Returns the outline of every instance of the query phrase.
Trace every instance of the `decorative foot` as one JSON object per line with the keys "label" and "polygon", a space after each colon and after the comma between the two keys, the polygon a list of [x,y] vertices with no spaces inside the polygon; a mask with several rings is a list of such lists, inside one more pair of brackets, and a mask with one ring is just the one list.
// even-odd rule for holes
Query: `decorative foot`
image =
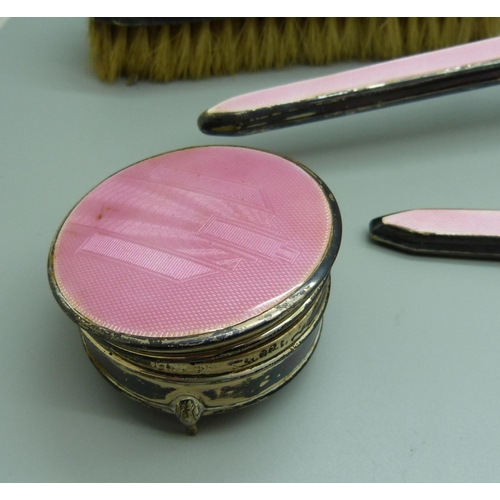
{"label": "decorative foot", "polygon": [[198,431],[196,424],[204,410],[204,406],[197,398],[190,396],[181,396],[174,401],[175,413],[181,423],[186,426],[187,435],[196,435]]}
{"label": "decorative foot", "polygon": [[191,436],[197,435],[198,431],[197,425],[193,425],[195,426],[186,427],[186,433]]}

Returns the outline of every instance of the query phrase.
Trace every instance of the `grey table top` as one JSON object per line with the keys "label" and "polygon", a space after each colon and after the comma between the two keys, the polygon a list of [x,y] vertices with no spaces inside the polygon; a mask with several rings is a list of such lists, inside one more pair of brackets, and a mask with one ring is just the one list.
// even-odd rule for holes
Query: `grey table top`
{"label": "grey table top", "polygon": [[[373,217],[414,207],[500,208],[500,86],[238,139],[206,137],[196,127],[198,113],[232,95],[354,67],[346,64],[320,68],[303,67],[164,85],[148,83],[105,85],[88,69],[85,19],[12,19],[0,29],[1,165],[2,276],[0,374],[0,481],[16,481],[303,482],[499,481],[500,477],[500,352],[499,263],[418,257],[398,253],[370,243],[366,232]],[[173,149],[202,144],[232,144],[261,148],[293,157],[319,174],[334,192],[342,212],[344,229],[341,251],[333,270],[333,289],[318,350],[300,376],[268,400],[240,412],[202,420],[198,437],[186,437],[176,420],[140,406],[108,386],[86,357],[75,325],[63,314],[51,295],[46,278],[46,258],[51,239],[66,213],[86,192],[110,174],[141,159]]]}

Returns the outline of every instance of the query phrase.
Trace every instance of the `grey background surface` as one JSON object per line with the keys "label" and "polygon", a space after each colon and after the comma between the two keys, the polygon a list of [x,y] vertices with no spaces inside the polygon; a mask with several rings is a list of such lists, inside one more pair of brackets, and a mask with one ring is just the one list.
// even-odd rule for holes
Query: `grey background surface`
{"label": "grey background surface", "polygon": [[[500,481],[500,314],[499,301],[500,263],[412,257],[376,246],[367,239],[367,225],[373,217],[410,208],[431,207],[500,209],[500,86],[244,138],[205,137],[195,126],[199,113],[221,100],[248,91],[355,67],[348,64],[319,68],[296,68],[165,85],[148,83],[107,85],[99,82],[88,68],[85,19],[11,19],[0,29],[0,159],[1,214],[0,481],[159,481],[163,482],[316,481]],[[333,271],[333,288],[320,344],[310,363],[292,383],[261,404],[236,413],[202,419],[198,436],[188,438],[174,418],[151,411],[128,399],[105,382],[87,359],[74,324],[62,313],[51,294],[46,277],[46,259],[51,239],[66,213],[90,189],[112,173],[143,158],[189,145],[228,144],[263,148],[293,157],[318,173],[334,191],[343,216],[344,231],[341,250]]]}

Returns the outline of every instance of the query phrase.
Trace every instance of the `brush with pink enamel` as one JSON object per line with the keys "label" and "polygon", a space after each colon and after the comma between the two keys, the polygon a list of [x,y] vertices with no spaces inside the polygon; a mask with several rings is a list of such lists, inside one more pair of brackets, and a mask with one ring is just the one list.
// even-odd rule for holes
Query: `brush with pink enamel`
{"label": "brush with pink enamel", "polygon": [[392,214],[377,218],[371,221],[369,230],[371,238],[377,242],[404,251],[413,253],[468,258],[500,259],[500,210],[437,209],[417,209]]}
{"label": "brush with pink enamel", "polygon": [[353,70],[249,93],[225,101],[207,110],[199,117],[198,126],[204,133],[216,135],[244,135],[316,121],[413,101],[492,85],[500,82],[500,36],[482,41],[475,42],[368,66]]}

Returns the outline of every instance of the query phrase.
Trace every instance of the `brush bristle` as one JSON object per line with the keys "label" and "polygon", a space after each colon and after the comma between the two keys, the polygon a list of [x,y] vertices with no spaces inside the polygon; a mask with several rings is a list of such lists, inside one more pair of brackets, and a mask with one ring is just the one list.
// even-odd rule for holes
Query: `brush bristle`
{"label": "brush bristle", "polygon": [[164,82],[177,79],[192,79],[301,64],[320,65],[349,60],[385,60],[500,35],[500,18],[246,18],[187,23],[179,25],[147,26],[127,26],[110,24],[91,19],[89,27],[90,50],[93,68],[101,80],[111,82],[120,77],[126,77],[131,80],[142,79]]}

